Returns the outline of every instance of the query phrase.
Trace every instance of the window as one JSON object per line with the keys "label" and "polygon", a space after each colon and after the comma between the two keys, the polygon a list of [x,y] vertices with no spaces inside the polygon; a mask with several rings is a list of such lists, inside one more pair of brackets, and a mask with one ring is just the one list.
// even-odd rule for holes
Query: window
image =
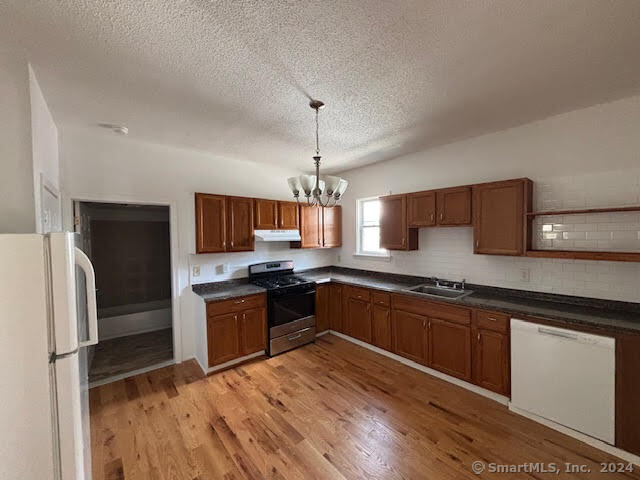
{"label": "window", "polygon": [[384,256],[388,258],[388,253],[386,249],[380,248],[380,203],[378,197],[372,197],[357,200],[357,242],[356,255]]}

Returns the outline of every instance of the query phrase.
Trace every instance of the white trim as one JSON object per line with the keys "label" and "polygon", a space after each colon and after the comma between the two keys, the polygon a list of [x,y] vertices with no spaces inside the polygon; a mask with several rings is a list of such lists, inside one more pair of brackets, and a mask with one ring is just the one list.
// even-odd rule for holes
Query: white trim
{"label": "white trim", "polygon": [[104,379],[89,383],[89,389],[114,382],[131,377],[169,366],[176,364],[175,360],[168,360],[163,362],[158,363],[151,366],[112,376]]}
{"label": "white trim", "polygon": [[204,370],[207,375],[215,372],[232,366],[246,361],[251,359],[266,355],[266,351],[261,351],[241,357],[240,357]]}
{"label": "white trim", "polygon": [[[166,199],[148,199],[114,195],[107,198],[103,197],[79,194],[75,195],[65,196],[65,202],[71,210],[67,211],[66,220],[67,224],[73,232],[73,202],[121,203],[155,205],[168,206],[170,211],[170,246],[172,297],[172,325],[174,361],[179,364],[182,360],[182,320],[180,312],[180,292],[182,288],[180,281],[180,270],[179,241],[178,228],[179,230],[177,201]],[[188,272],[188,266],[184,265],[183,271]]]}
{"label": "white trim", "polygon": [[397,361],[413,368],[471,391],[495,401],[506,406],[509,402],[509,398],[467,382],[432,369],[400,356],[377,347],[366,343],[342,333],[330,330],[330,333],[365,348]]}
{"label": "white trim", "polygon": [[640,457],[590,436],[586,435],[582,433],[529,412],[514,406],[509,402],[509,410],[517,414],[546,426],[554,430],[558,431],[583,442],[589,445],[621,459],[634,464],[640,466]]}
{"label": "white trim", "polygon": [[316,338],[327,334],[331,332],[332,331],[328,329],[323,331],[322,332],[316,333]]}

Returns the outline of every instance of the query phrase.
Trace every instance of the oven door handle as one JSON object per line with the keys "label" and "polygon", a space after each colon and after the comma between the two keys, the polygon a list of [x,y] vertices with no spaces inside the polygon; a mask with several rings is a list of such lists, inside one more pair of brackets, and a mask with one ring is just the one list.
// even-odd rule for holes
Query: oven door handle
{"label": "oven door handle", "polygon": [[306,328],[301,330],[300,330],[294,335],[287,337],[288,340],[291,341],[301,338],[303,334],[304,334],[310,330],[310,328]]}

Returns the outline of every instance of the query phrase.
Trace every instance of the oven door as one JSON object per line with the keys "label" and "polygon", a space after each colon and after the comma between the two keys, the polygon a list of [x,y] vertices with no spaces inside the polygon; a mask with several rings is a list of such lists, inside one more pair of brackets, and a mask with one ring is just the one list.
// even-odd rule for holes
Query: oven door
{"label": "oven door", "polygon": [[299,329],[302,324],[306,326],[315,325],[315,288],[310,290],[293,292],[275,293],[269,297],[269,314],[268,318],[271,336],[283,335],[295,330]]}

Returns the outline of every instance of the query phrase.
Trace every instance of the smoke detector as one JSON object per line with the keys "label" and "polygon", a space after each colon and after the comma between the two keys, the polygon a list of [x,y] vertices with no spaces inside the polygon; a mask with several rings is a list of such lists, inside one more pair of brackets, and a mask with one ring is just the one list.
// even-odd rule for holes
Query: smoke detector
{"label": "smoke detector", "polygon": [[127,127],[123,125],[114,124],[102,123],[98,125],[103,128],[108,129],[119,135],[127,135],[129,131],[128,127]]}

